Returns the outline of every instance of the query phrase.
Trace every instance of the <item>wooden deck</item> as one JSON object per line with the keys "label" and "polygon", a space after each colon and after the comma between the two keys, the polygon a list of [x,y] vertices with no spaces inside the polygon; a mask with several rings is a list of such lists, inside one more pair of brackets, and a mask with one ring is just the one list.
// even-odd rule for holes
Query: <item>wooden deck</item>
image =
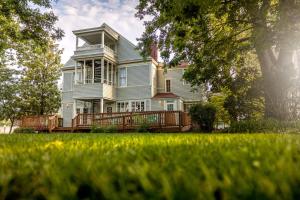
{"label": "wooden deck", "polygon": [[60,119],[55,115],[33,116],[27,116],[22,118],[21,123],[21,127],[28,127],[33,128],[37,131],[44,132],[72,132],[87,131],[91,130],[92,126],[107,127],[112,126],[116,127],[119,131],[124,132],[129,131],[133,131],[143,124],[147,124],[151,130],[160,131],[181,131],[188,130],[191,125],[191,120],[187,113],[180,111],[148,111],[144,112],[129,112],[89,114],[80,114],[76,115],[74,119],[72,119],[72,127],[62,127],[61,117]]}

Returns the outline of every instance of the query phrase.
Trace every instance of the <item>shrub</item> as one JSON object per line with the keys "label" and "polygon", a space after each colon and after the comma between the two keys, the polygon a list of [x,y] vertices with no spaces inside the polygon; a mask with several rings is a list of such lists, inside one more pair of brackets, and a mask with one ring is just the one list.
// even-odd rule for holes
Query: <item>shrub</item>
{"label": "shrub", "polygon": [[23,128],[22,127],[14,129],[14,132],[12,133],[35,133],[35,130],[32,128]]}
{"label": "shrub", "polygon": [[197,104],[191,107],[189,112],[192,120],[193,122],[198,124],[201,130],[205,132],[212,132],[213,130],[213,126],[216,116],[216,108],[211,104]]}
{"label": "shrub", "polygon": [[300,121],[280,121],[273,119],[264,119],[260,120],[244,120],[236,122],[232,122],[230,126],[225,132],[236,133],[263,133],[270,132],[275,133],[300,132]]}
{"label": "shrub", "polygon": [[149,132],[150,130],[150,124],[146,122],[143,122],[143,123],[139,125],[139,126],[136,130],[137,132],[142,133]]}
{"label": "shrub", "polygon": [[104,132],[107,133],[117,133],[118,131],[117,127],[115,125],[111,125],[109,126],[104,128]]}
{"label": "shrub", "polygon": [[93,133],[105,133],[105,129],[102,127],[98,127],[100,126],[93,125],[90,132]]}

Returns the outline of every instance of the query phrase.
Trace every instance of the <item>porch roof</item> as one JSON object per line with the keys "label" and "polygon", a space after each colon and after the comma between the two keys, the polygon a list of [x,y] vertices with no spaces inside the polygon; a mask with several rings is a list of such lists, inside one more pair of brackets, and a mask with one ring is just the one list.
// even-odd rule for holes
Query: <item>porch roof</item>
{"label": "porch roof", "polygon": [[174,94],[175,93],[158,93],[152,98],[181,98],[179,96]]}

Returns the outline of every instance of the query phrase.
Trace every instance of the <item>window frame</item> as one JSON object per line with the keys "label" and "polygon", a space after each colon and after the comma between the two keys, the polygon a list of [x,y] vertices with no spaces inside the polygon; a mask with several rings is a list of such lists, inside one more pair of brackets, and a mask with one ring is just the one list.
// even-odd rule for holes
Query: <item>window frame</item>
{"label": "window frame", "polygon": [[[120,88],[127,87],[127,77],[128,79],[127,72],[127,67],[122,67],[117,71],[119,71],[118,76],[118,85]],[[123,78],[125,78],[125,84],[123,85],[121,85],[121,71],[122,70],[126,71],[125,72],[125,77],[122,77]]]}
{"label": "window frame", "polygon": [[[165,82],[165,92],[170,93],[171,91],[171,79],[166,79]],[[168,83],[167,85],[168,80],[170,84],[169,85],[169,92],[168,89]]]}

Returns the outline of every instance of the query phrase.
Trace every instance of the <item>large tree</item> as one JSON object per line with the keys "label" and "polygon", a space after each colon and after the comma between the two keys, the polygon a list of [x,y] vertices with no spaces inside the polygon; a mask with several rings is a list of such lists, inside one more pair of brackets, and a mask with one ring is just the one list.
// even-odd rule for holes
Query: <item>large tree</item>
{"label": "large tree", "polygon": [[12,56],[8,53],[4,54],[0,54],[0,121],[5,120],[6,122],[6,120],[10,122],[10,128],[9,133],[10,133],[15,122],[20,116],[21,112],[20,111],[20,104],[21,100],[19,96],[19,81],[18,72],[14,69],[10,68],[14,64],[10,61]]}
{"label": "large tree", "polygon": [[28,42],[33,42],[37,45],[42,46],[46,44],[49,38],[56,39],[60,39],[64,34],[62,30],[55,27],[55,25],[57,18],[51,10],[51,4],[53,0],[1,0],[0,5],[0,53],[9,49],[14,49],[18,51],[19,47],[24,45]]}
{"label": "large tree", "polygon": [[296,75],[292,59],[294,50],[299,49],[300,39],[299,35],[300,13],[300,5],[294,0],[184,0],[155,0],[151,1],[140,0],[136,16],[143,20],[145,16],[151,16],[151,20],[145,22],[146,29],[140,40],[139,46],[143,54],[148,56],[150,47],[154,43],[158,44],[163,59],[172,64],[185,60],[189,62],[190,66],[184,78],[194,85],[206,84],[212,87],[212,91],[220,91],[223,85],[231,84],[232,68],[237,66],[237,63],[243,63],[248,53],[255,50],[262,75],[263,94],[265,101],[265,117],[271,117],[284,120],[288,115],[288,110],[286,106],[287,93]]}
{"label": "large tree", "polygon": [[57,44],[49,43],[47,47],[42,48],[33,46],[27,47],[23,51],[27,52],[20,55],[19,60],[22,67],[22,75],[20,83],[20,96],[22,99],[22,107],[23,113],[33,115],[38,115],[51,114],[56,113],[61,104],[61,100],[60,91],[58,87],[58,80],[61,74],[61,58],[60,58],[62,51],[58,49]]}

